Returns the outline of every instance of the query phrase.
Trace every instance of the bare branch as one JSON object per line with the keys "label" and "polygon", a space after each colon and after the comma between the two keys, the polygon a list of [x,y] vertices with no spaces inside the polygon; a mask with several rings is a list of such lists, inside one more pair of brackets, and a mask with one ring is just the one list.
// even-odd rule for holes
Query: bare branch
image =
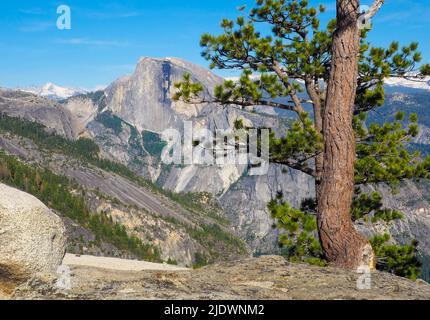
{"label": "bare branch", "polygon": [[[264,100],[262,99],[257,101],[245,100],[239,101],[241,100],[236,100],[224,101],[216,99],[209,100],[205,99],[199,97],[191,100],[183,101],[191,104],[220,104],[225,106],[227,105],[245,107],[260,106],[258,105],[265,106],[285,110],[297,112],[296,104],[291,104],[281,103],[269,100]],[[302,101],[307,102],[306,99]],[[291,100],[287,102],[292,102]]]}
{"label": "bare branch", "polygon": [[274,63],[272,67],[272,69],[277,75],[280,79],[284,85],[286,89],[291,91],[290,96],[293,101],[296,110],[295,111],[300,115],[304,113],[305,112],[301,104],[301,102],[297,95],[293,89],[291,83],[289,83],[286,79],[286,75],[283,70],[278,61],[274,61]]}
{"label": "bare branch", "polygon": [[370,8],[364,15],[364,19],[367,20],[371,19],[380,9],[384,3],[386,1],[384,0],[375,0],[371,7]]}

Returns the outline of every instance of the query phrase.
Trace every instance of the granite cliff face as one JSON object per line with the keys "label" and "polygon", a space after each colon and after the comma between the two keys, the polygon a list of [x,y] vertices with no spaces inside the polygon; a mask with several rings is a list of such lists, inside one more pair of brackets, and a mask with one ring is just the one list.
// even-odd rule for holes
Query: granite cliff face
{"label": "granite cliff face", "polygon": [[302,200],[314,196],[313,180],[308,176],[295,170],[277,165],[270,165],[267,175],[257,176],[245,176],[240,179],[233,185],[229,189],[220,199],[225,209],[226,215],[233,225],[235,230],[248,244],[252,248],[258,253],[276,252],[279,248],[277,244],[277,231],[272,229],[273,221],[268,213],[267,206],[268,202],[276,197],[280,191],[293,206],[300,207]]}
{"label": "granite cliff face", "polygon": [[138,63],[135,72],[130,76],[122,78],[116,81],[105,90],[106,96],[106,108],[125,121],[132,124],[139,130],[145,130],[157,132],[161,132],[167,128],[177,128],[181,126],[183,120],[198,115],[204,106],[192,106],[191,108],[179,102],[173,102],[171,98],[174,92],[174,83],[181,81],[184,73],[190,73],[194,81],[199,81],[211,92],[215,85],[220,83],[222,79],[216,76],[207,70],[179,59],[171,58],[162,59],[142,58]]}
{"label": "granite cliff face", "polygon": [[[303,175],[292,170],[285,176],[287,180],[282,182],[275,178],[282,169],[276,166],[271,166],[269,176],[248,176],[248,165],[205,166],[199,165],[187,165],[165,166],[160,161],[159,156],[161,149],[156,153],[150,151],[147,145],[158,141],[145,141],[144,137],[148,132],[152,134],[152,139],[159,140],[159,134],[168,129],[184,130],[184,121],[192,122],[194,132],[201,128],[212,130],[233,128],[235,121],[239,120],[251,127],[263,127],[274,128],[278,131],[284,129],[286,120],[277,117],[276,113],[261,115],[252,110],[239,110],[235,108],[224,108],[218,105],[188,105],[181,102],[174,102],[171,98],[174,92],[173,84],[181,80],[185,73],[191,74],[193,80],[204,84],[206,95],[213,91],[215,85],[223,80],[205,69],[179,59],[171,58],[161,59],[141,58],[133,74],[115,81],[102,94],[103,98],[95,102],[94,97],[85,95],[68,99],[63,106],[78,118],[79,127],[74,130],[82,135],[92,137],[102,148],[106,156],[121,162],[167,189],[176,192],[210,192],[220,199],[227,216],[233,223],[233,228],[240,235],[253,240],[248,243],[256,251],[271,252],[276,243],[266,205],[268,201],[281,190],[295,202],[300,202],[300,197],[309,196],[312,189],[305,191],[312,184]],[[304,186],[298,185],[299,193],[295,189],[296,181],[305,181]],[[242,191],[237,192],[232,186],[241,187]]]}

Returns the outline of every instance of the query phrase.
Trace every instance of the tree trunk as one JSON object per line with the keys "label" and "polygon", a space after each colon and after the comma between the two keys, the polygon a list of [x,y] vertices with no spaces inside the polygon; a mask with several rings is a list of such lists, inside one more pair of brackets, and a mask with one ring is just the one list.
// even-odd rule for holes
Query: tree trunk
{"label": "tree trunk", "polygon": [[[322,135],[323,122],[322,117],[322,106],[323,106],[321,98],[315,87],[315,84],[311,78],[307,78],[305,81],[306,90],[309,96],[312,101],[314,114],[314,123],[316,131],[321,135]],[[315,158],[315,171],[316,175],[315,180],[315,189],[316,199],[319,199],[320,195],[320,191],[321,181],[323,169],[323,162],[324,158],[322,153],[319,153]]]}
{"label": "tree trunk", "polygon": [[331,73],[328,84],[326,104],[323,113],[323,129],[324,145],[323,166],[320,186],[318,192],[318,228],[323,250],[329,262],[337,266],[354,269],[363,266],[374,267],[374,253],[367,239],[356,231],[352,222],[350,212],[354,190],[354,165],[356,157],[355,140],[352,124],[354,103],[356,95],[358,68],[359,42],[359,31],[357,23],[359,0],[337,0],[337,28],[333,38]]}
{"label": "tree trunk", "polygon": [[[323,104],[320,95],[316,89],[315,84],[311,78],[307,78],[305,81],[305,85],[307,93],[312,101],[314,116],[314,125],[317,132],[322,136],[323,121],[322,120],[322,108]],[[323,170],[323,159],[324,161],[323,153],[318,153],[315,158],[315,195],[317,202],[320,197],[321,183],[322,174]]]}

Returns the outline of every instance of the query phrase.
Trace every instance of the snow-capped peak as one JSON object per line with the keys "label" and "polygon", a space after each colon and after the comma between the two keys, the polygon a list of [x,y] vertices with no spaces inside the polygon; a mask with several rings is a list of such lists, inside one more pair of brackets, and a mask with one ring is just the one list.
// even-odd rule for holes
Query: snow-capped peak
{"label": "snow-capped peak", "polygon": [[[393,78],[388,78],[384,80],[384,84],[389,87],[398,88],[413,89],[417,89],[426,90],[430,91],[430,76],[423,79],[411,79],[403,78],[397,77],[399,78],[391,77]],[[237,82],[241,78],[238,76],[233,77],[227,77],[223,79],[228,80]],[[252,74],[250,77],[251,80],[257,80],[260,78],[260,74]],[[301,83],[301,80],[295,80]]]}
{"label": "snow-capped peak", "polygon": [[385,84],[388,86],[393,87],[403,87],[413,89],[418,89],[429,90],[430,92],[430,77],[425,77],[427,78],[416,80],[410,80],[402,78],[389,78],[385,80]]}
{"label": "snow-capped peak", "polygon": [[44,97],[55,100],[62,100],[74,96],[88,92],[87,90],[81,89],[62,87],[50,82],[49,82],[41,86],[37,86],[26,88],[20,89],[20,90],[38,95]]}

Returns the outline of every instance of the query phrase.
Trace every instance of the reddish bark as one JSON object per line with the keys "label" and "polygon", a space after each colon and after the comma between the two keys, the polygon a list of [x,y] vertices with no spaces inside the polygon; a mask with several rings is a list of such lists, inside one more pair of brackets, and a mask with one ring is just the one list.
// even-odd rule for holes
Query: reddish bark
{"label": "reddish bark", "polygon": [[331,72],[327,90],[326,104],[323,113],[323,131],[324,143],[323,166],[318,194],[318,228],[323,249],[328,261],[337,266],[349,268],[356,268],[363,265],[372,267],[374,263],[374,255],[371,247],[367,239],[356,231],[352,222],[350,213],[354,188],[354,164],[356,159],[355,140],[352,124],[354,103],[356,95],[358,67],[359,43],[359,31],[357,23],[359,0],[337,0],[337,17],[338,25],[333,39]]}

